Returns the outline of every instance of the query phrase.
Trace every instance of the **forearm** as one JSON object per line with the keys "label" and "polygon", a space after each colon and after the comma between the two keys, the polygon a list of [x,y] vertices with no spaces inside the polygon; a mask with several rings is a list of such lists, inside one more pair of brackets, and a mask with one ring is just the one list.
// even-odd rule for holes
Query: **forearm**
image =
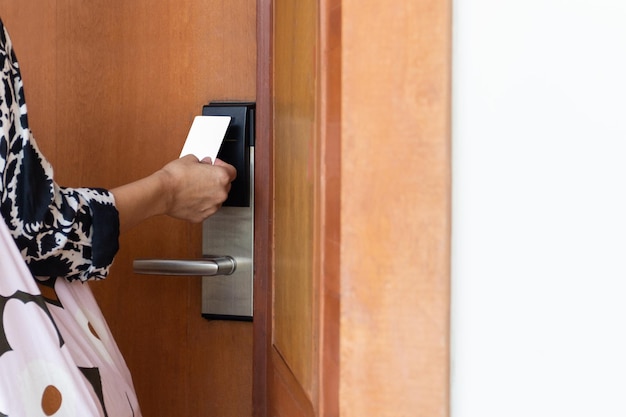
{"label": "forearm", "polygon": [[142,179],[124,185],[110,190],[114,196],[116,207],[119,213],[120,227],[120,232],[125,232],[144,220],[154,216],[165,214],[167,211],[169,191],[167,174],[162,171],[157,171],[151,175]]}
{"label": "forearm", "polygon": [[230,184],[236,176],[235,168],[218,159],[214,165],[200,162],[192,154],[168,163],[160,170],[145,178],[111,190],[114,196],[120,220],[120,232],[124,232],[147,218],[158,215],[165,215],[193,222],[200,222],[217,211],[226,198],[230,189]]}

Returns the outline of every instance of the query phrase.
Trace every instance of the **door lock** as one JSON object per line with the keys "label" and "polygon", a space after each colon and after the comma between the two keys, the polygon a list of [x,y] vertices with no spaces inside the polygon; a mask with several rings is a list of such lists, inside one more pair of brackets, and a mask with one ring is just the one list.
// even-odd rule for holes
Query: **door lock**
{"label": "door lock", "polygon": [[[208,319],[238,320],[251,321],[253,316],[253,284],[254,204],[254,163],[255,103],[213,102],[203,107],[202,114],[206,116],[230,116],[231,120],[217,157],[237,168],[237,177],[232,183],[228,198],[217,212],[203,222],[202,247],[203,258],[198,260],[179,260],[147,259],[135,260],[133,264],[135,273],[161,275],[180,275],[202,276],[202,316]],[[217,257],[213,254],[224,254]]]}

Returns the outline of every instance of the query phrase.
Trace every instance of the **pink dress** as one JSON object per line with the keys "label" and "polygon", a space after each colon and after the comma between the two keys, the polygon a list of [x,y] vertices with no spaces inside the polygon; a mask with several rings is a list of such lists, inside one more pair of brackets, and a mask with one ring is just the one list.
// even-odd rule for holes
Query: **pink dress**
{"label": "pink dress", "polygon": [[75,189],[60,187],[54,182],[52,168],[40,152],[29,128],[23,86],[18,64],[7,32],[0,20],[0,212],[2,219],[0,223],[0,416],[78,416],[82,417],[99,416],[121,417],[141,415],[130,374],[86,281],[106,277],[118,248],[119,220],[112,194],[106,190],[90,188]]}
{"label": "pink dress", "polygon": [[4,222],[0,222],[0,250],[2,254],[0,266],[0,373],[0,415],[13,416],[141,416],[130,374],[88,285],[79,281],[56,280],[53,288],[44,287],[43,295],[19,253]]}

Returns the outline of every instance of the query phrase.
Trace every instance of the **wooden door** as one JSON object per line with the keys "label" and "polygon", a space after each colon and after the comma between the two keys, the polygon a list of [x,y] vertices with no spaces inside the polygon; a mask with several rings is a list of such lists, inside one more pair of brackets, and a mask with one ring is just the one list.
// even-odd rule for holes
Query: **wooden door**
{"label": "wooden door", "polygon": [[271,56],[270,61],[259,61],[258,100],[259,135],[257,139],[257,170],[263,180],[256,183],[257,232],[268,244],[256,247],[257,271],[255,334],[255,416],[305,417],[338,415],[339,349],[339,244],[340,149],[339,133],[341,113],[340,102],[340,36],[341,2],[337,0],[260,1],[258,45],[260,53]]}
{"label": "wooden door", "polygon": [[255,301],[258,313],[255,323],[255,364],[255,415],[261,417],[448,416],[448,397],[450,210],[450,1],[433,0],[402,0],[386,3],[355,0],[259,0],[259,56],[271,56],[268,62],[259,60],[258,102],[261,127],[257,143],[258,168],[268,175],[266,184],[257,184],[257,210],[264,199],[268,208],[260,208],[257,234],[266,238],[268,245],[257,249],[258,290]]}
{"label": "wooden door", "polygon": [[[5,0],[1,7],[2,17],[11,34],[23,72],[31,126],[42,150],[54,165],[57,181],[63,185],[113,187],[149,174],[177,156],[193,117],[201,112],[201,106],[213,100],[255,100],[256,43],[255,38],[256,3],[252,0],[207,1],[193,0],[100,0],[85,2],[66,0]],[[121,238],[121,249],[108,279],[92,285],[110,326],[133,375],[144,416],[198,416],[243,417],[252,415],[252,323],[208,321],[200,317],[201,287],[200,277],[180,278],[135,275],[132,271],[132,260],[140,257],[193,258],[201,255],[201,226],[165,218],[154,218]]]}

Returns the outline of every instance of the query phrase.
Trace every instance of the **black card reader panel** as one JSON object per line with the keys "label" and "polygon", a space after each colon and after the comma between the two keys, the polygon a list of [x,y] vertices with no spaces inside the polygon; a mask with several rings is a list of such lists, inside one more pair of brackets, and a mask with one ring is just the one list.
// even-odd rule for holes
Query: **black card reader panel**
{"label": "black card reader panel", "polygon": [[202,115],[211,116],[231,116],[231,121],[217,157],[235,167],[237,171],[237,177],[232,183],[229,195],[223,206],[240,207],[250,207],[251,184],[250,179],[250,147],[254,146],[255,128],[255,103],[249,102],[213,102],[203,107]]}

